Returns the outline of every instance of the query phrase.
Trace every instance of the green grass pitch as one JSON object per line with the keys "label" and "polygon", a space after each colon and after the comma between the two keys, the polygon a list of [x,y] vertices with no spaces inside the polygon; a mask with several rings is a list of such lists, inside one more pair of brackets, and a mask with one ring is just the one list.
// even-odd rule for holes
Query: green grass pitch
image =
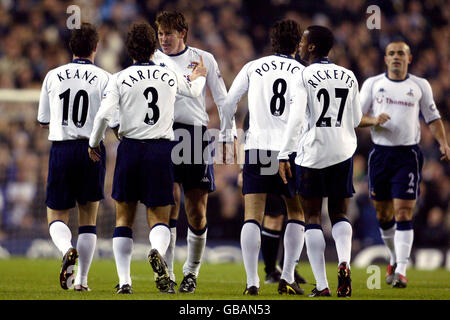
{"label": "green grass pitch", "polygon": [[[151,269],[148,262],[133,260],[131,267],[134,295],[116,295],[114,288],[118,281],[114,260],[94,260],[92,264],[89,279],[90,292],[75,292],[71,290],[62,290],[59,285],[59,277],[60,261],[53,259],[40,259],[36,260],[14,257],[10,259],[0,260],[0,300],[240,300],[304,300],[319,299],[305,296],[282,296],[277,294],[277,284],[264,284],[263,264],[259,265],[259,273],[261,281],[261,291],[259,297],[242,296],[245,284],[245,272],[243,264],[230,263],[226,264],[206,264],[202,265],[195,294],[181,294],[169,295],[159,293],[155,286]],[[394,289],[387,285],[384,280],[385,265],[380,265],[380,275],[381,289],[367,289],[367,280],[371,275],[364,269],[352,268],[352,284],[353,292],[351,300],[450,300],[450,272],[443,269],[431,271],[421,271],[413,269],[408,269],[408,277],[409,281],[407,289]],[[296,268],[309,283],[302,285],[307,295],[313,288],[314,280],[310,266],[306,263],[302,263]],[[327,266],[327,274],[330,287],[334,297],[322,298],[328,300],[338,299],[335,294],[337,282],[337,265],[330,262]],[[175,269],[178,285],[182,278],[181,263],[175,263]]]}

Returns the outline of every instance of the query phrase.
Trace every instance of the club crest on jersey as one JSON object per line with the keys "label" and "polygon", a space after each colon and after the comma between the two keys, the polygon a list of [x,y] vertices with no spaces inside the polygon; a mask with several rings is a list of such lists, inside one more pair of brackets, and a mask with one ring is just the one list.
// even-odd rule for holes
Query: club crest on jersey
{"label": "club crest on jersey", "polygon": [[413,91],[413,89],[409,89],[411,90],[406,94],[409,96],[414,96]]}
{"label": "club crest on jersey", "polygon": [[200,63],[196,62],[192,62],[186,67],[189,69],[193,69]]}

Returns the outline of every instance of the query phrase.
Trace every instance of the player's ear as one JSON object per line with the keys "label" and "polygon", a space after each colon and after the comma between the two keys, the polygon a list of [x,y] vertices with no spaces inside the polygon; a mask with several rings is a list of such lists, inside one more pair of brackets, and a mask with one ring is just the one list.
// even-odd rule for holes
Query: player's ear
{"label": "player's ear", "polygon": [[408,60],[408,64],[411,64],[413,56],[411,55],[413,54],[409,54]]}
{"label": "player's ear", "polygon": [[310,52],[314,52],[315,48],[316,48],[315,44],[309,44],[308,47],[308,51]]}

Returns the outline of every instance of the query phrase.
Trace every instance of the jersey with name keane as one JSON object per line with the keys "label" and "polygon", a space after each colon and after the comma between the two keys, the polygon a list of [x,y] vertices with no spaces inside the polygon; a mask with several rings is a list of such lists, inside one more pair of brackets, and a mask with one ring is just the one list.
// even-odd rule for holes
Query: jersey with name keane
{"label": "jersey with name keane", "polygon": [[[357,80],[352,71],[332,63],[327,59],[320,59],[304,69],[298,87],[299,96],[294,98],[294,103],[286,132],[283,141],[283,146],[278,158],[285,159],[296,142],[292,137],[295,127],[304,126],[301,141],[296,145],[297,155],[295,162],[301,166],[319,169],[325,168],[346,160],[353,156],[357,145],[357,139],[355,129],[360,123],[362,116]],[[303,99],[302,91],[307,93],[307,100]],[[306,114],[306,124],[302,124],[302,119]]]}
{"label": "jersey with name keane", "polygon": [[109,73],[95,65],[90,60],[84,59],[76,59],[69,63],[56,68],[49,71],[44,79],[41,91],[39,103],[37,120],[42,124],[49,125],[49,134],[48,139],[51,141],[58,141],[82,139],[89,139],[93,128],[94,118],[100,107],[102,96],[107,85],[111,75]]}
{"label": "jersey with name keane", "polygon": [[385,72],[379,75],[369,78],[363,83],[361,90],[361,103],[363,113],[373,117],[375,117],[382,113],[387,113],[391,118],[383,124],[375,127],[371,127],[371,137],[374,144],[388,146],[405,146],[418,144],[420,141],[420,128],[419,113],[423,115],[424,119],[427,124],[437,119],[441,118],[435,104],[431,87],[427,80],[410,74],[403,80],[390,80]]}
{"label": "jersey with name keane", "polygon": [[[224,126],[221,131],[227,131],[232,127],[238,103],[243,95],[248,91],[249,128],[246,134],[245,146],[245,150],[255,149],[279,151],[281,146],[281,138],[285,130],[290,113],[290,106],[292,97],[295,92],[294,82],[298,80],[298,76],[305,67],[292,57],[285,55],[275,54],[255,60],[249,62],[243,67],[234,80],[228,94],[223,110],[223,116]],[[230,141],[231,137],[227,134],[227,141]]]}
{"label": "jersey with name keane", "polygon": [[[177,93],[187,96],[196,97],[200,95],[205,83],[205,77],[201,76],[189,83],[181,76],[165,67],[161,66],[150,61],[145,63],[137,63],[113,75],[105,91],[100,110],[95,119],[94,129],[90,139],[90,147],[96,147],[100,141],[101,136],[106,128],[106,122],[117,118],[120,126],[119,137],[123,137],[140,140],[151,139],[174,139],[173,125],[175,97]],[[188,109],[189,105],[182,107]]]}
{"label": "jersey with name keane", "polygon": [[217,63],[212,54],[203,50],[187,46],[184,50],[179,53],[171,55],[164,54],[160,49],[156,50],[153,59],[154,63],[165,65],[172,70],[184,76],[189,82],[192,71],[200,60],[200,55],[202,56],[205,67],[207,71],[206,84],[202,91],[201,95],[195,98],[190,98],[180,95],[176,96],[174,122],[198,126],[207,126],[209,121],[209,117],[207,112],[205,103],[206,91],[206,86],[210,89],[213,99],[219,110],[219,116],[221,116],[221,109],[227,94],[227,91]]}

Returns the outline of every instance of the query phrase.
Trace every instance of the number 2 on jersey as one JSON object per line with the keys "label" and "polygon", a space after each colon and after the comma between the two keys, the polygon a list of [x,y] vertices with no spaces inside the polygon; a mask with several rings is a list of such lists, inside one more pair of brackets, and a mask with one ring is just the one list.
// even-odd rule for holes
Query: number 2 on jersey
{"label": "number 2 on jersey", "polygon": [[[75,94],[72,110],[72,119],[76,127],[81,128],[83,127],[86,121],[88,112],[89,101],[88,97],[88,93],[84,90],[80,90]],[[68,126],[69,108],[70,92],[70,88],[65,91],[58,96],[63,102],[63,109],[62,126]],[[79,110],[81,97],[83,102],[82,107],[81,113],[81,117],[79,120]]]}
{"label": "number 2 on jersey", "polygon": [[[317,97],[320,103],[321,101],[321,97],[323,97],[323,109],[321,114],[319,118],[316,123],[316,127],[331,127],[331,117],[327,117],[325,116],[328,110],[330,102],[330,97],[328,91],[323,88],[318,91]],[[335,97],[341,99],[338,113],[335,125],[335,127],[340,127],[341,125],[344,110],[349,89],[345,88],[346,89],[340,88],[335,88]]]}
{"label": "number 2 on jersey", "polygon": [[148,100],[148,96],[151,92],[152,96],[151,102],[148,103],[148,109],[149,107],[152,111],[152,115],[150,118],[148,112],[146,115],[144,122],[149,125],[153,125],[159,120],[160,114],[158,106],[156,104],[158,100],[158,94],[157,90],[153,87],[149,87],[144,91],[144,95],[147,100]]}

